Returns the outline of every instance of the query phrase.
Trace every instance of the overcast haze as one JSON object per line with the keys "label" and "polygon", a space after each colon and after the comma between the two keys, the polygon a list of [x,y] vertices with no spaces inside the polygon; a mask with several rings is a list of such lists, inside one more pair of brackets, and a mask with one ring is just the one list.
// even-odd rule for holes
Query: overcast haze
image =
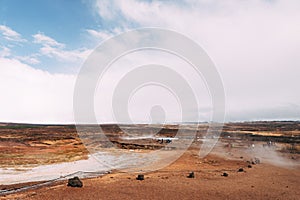
{"label": "overcast haze", "polygon": [[[106,39],[127,30],[144,27],[158,27],[170,29],[186,35],[203,47],[215,64],[222,78],[226,96],[226,121],[263,120],[300,120],[300,94],[299,90],[300,80],[300,0],[256,0],[252,1],[232,0],[224,1],[218,0],[152,1],[125,0],[116,1],[77,1],[73,3],[54,1],[23,1],[25,2],[0,0],[0,88],[2,92],[0,100],[0,121],[7,122],[51,123],[73,123],[73,94],[74,84],[81,65],[96,46]],[[95,94],[96,113],[100,123],[114,122],[108,104],[116,80],[134,65],[153,63],[162,63],[173,67],[185,76],[195,85],[193,89],[199,91],[199,105],[201,112],[199,119],[189,119],[193,121],[208,121],[210,117],[210,106],[209,96],[202,82],[193,77],[192,73],[186,72],[184,63],[173,56],[162,53],[138,52],[118,62],[116,66],[112,67],[104,79],[104,90]],[[154,101],[158,104],[158,99],[152,99],[141,91],[129,105],[130,116],[137,122],[147,122],[149,110]],[[177,121],[179,112],[172,97],[168,97],[158,89],[156,95],[162,99],[161,104],[165,105],[169,121]],[[148,88],[148,92],[156,90],[154,88]],[[198,109],[191,108],[191,112]]]}

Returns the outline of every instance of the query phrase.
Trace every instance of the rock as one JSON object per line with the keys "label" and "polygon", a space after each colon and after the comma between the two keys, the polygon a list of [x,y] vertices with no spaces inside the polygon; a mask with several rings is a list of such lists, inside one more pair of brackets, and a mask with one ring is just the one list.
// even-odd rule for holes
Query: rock
{"label": "rock", "polygon": [[260,164],[260,159],[259,158],[255,158],[256,163],[259,164]]}
{"label": "rock", "polygon": [[68,178],[68,182],[67,186],[72,187],[82,187],[83,185],[82,181],[76,176],[76,177],[69,179]]}
{"label": "rock", "polygon": [[222,176],[227,177],[228,177],[229,174],[225,172],[222,174]]}
{"label": "rock", "polygon": [[239,172],[244,172],[244,169],[243,168],[239,168],[238,171]]}
{"label": "rock", "polygon": [[143,174],[139,174],[136,179],[137,180],[144,180],[144,175]]}
{"label": "rock", "polygon": [[256,158],[252,159],[251,163],[252,165],[259,164],[260,164],[260,159],[259,158]]}
{"label": "rock", "polygon": [[252,164],[251,166],[249,163],[248,168],[252,168]]}
{"label": "rock", "polygon": [[195,178],[195,176],[194,172],[192,172],[186,177],[189,178]]}
{"label": "rock", "polygon": [[258,158],[254,158],[254,162],[257,164],[260,164],[260,159]]}

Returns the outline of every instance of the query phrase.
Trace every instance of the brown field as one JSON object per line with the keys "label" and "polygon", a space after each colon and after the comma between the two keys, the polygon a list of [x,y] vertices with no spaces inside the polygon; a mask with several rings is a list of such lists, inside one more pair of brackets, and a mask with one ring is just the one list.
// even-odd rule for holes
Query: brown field
{"label": "brown field", "polygon": [[[89,179],[83,179],[83,188],[71,188],[66,186],[67,180],[55,182],[51,185],[2,196],[1,199],[139,199],[299,199],[300,193],[299,187],[300,183],[300,122],[251,122],[247,123],[230,123],[225,125],[218,143],[210,154],[204,158],[199,158],[198,153],[207,128],[206,123],[200,126],[194,142],[187,152],[174,163],[157,171],[145,173],[145,181],[135,180],[136,174],[119,171],[114,171],[110,174]],[[59,126],[6,124],[2,123],[0,127],[0,168],[21,168],[86,159],[89,153],[82,144],[77,134],[74,126]],[[117,125],[101,125],[110,141],[120,149],[130,149],[148,152],[157,149],[164,148],[165,144],[150,139],[138,140],[124,140],[120,137],[123,133]],[[156,125],[121,125],[125,129],[129,129],[133,133],[151,134],[157,130]],[[167,125],[155,135],[162,137],[175,137],[178,126],[174,125]],[[83,138],[90,145],[94,145],[100,148],[111,148],[104,142],[97,143],[92,133]],[[11,186],[3,185],[0,189],[15,188],[23,187],[26,183]],[[193,131],[195,125],[185,125],[185,132]],[[251,161],[256,157],[260,157],[261,164],[252,164]],[[195,178],[186,178],[190,171],[195,172]],[[224,172],[229,173],[228,177],[221,176]],[[239,168],[243,168],[243,172],[238,172]],[[250,147],[255,144],[254,150]]]}

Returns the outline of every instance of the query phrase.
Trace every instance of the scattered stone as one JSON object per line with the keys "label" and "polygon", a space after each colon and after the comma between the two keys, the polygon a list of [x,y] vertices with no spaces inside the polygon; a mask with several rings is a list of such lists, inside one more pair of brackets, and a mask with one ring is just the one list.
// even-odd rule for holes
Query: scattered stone
{"label": "scattered stone", "polygon": [[144,180],[144,175],[143,174],[139,174],[136,179],[137,180]]}
{"label": "scattered stone", "polygon": [[186,177],[191,178],[195,178],[195,176],[194,172],[192,172]]}
{"label": "scattered stone", "polygon": [[244,169],[243,168],[239,168],[238,171],[239,172],[244,172]]}
{"label": "scattered stone", "polygon": [[248,168],[252,168],[252,164],[251,166],[249,163]]}
{"label": "scattered stone", "polygon": [[82,187],[83,185],[82,181],[76,176],[77,177],[74,177],[70,179],[68,179],[68,183],[67,186],[72,187]]}
{"label": "scattered stone", "polygon": [[255,162],[256,164],[260,164],[260,159],[259,158],[255,158]]}
{"label": "scattered stone", "polygon": [[255,158],[251,160],[251,164],[253,165],[258,164],[260,164],[260,159],[259,158]]}
{"label": "scattered stone", "polygon": [[227,177],[228,177],[229,174],[225,172],[222,174],[222,176]]}
{"label": "scattered stone", "polygon": [[240,159],[243,159],[243,156],[241,156]]}

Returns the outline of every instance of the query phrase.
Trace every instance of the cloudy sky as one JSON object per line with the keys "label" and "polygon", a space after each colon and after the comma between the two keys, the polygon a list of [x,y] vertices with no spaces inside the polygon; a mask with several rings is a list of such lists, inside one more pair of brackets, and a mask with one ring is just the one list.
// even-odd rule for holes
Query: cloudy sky
{"label": "cloudy sky", "polygon": [[[251,1],[233,0],[188,0],[178,1],[96,0],[69,1],[49,0],[40,1],[36,0],[21,1],[13,0],[0,0],[0,87],[1,91],[0,106],[0,121],[7,122],[51,123],[74,123],[73,110],[73,91],[76,78],[81,66],[95,48],[103,41],[113,36],[132,29],[146,27],[157,27],[170,29],[183,34],[195,41],[205,50],[215,64],[223,81],[226,97],[226,121],[263,120],[300,120],[300,94],[299,90],[300,82],[300,0],[255,0]],[[137,121],[146,121],[151,101],[159,101],[139,93],[130,104],[131,116]],[[155,55],[146,53],[142,54],[137,53],[129,64],[146,63],[154,59],[158,62],[166,63],[167,55],[163,54]],[[100,122],[113,122],[112,118],[104,102],[100,102],[95,112]],[[196,119],[190,121],[208,120],[209,101],[204,100],[199,106],[203,112],[202,118]],[[160,103],[170,102],[166,111],[173,116],[169,121],[177,121],[177,108],[172,109],[174,98]],[[116,80],[118,72],[118,66],[107,75],[107,80]],[[174,65],[179,65],[180,61],[175,63],[176,58],[170,59],[174,62],[167,64]],[[99,98],[103,97],[103,92],[94,96]],[[107,94],[112,89],[107,86]],[[192,112],[199,110],[191,108]],[[161,96],[161,100],[168,97]],[[181,69],[185,69],[182,63]]]}

